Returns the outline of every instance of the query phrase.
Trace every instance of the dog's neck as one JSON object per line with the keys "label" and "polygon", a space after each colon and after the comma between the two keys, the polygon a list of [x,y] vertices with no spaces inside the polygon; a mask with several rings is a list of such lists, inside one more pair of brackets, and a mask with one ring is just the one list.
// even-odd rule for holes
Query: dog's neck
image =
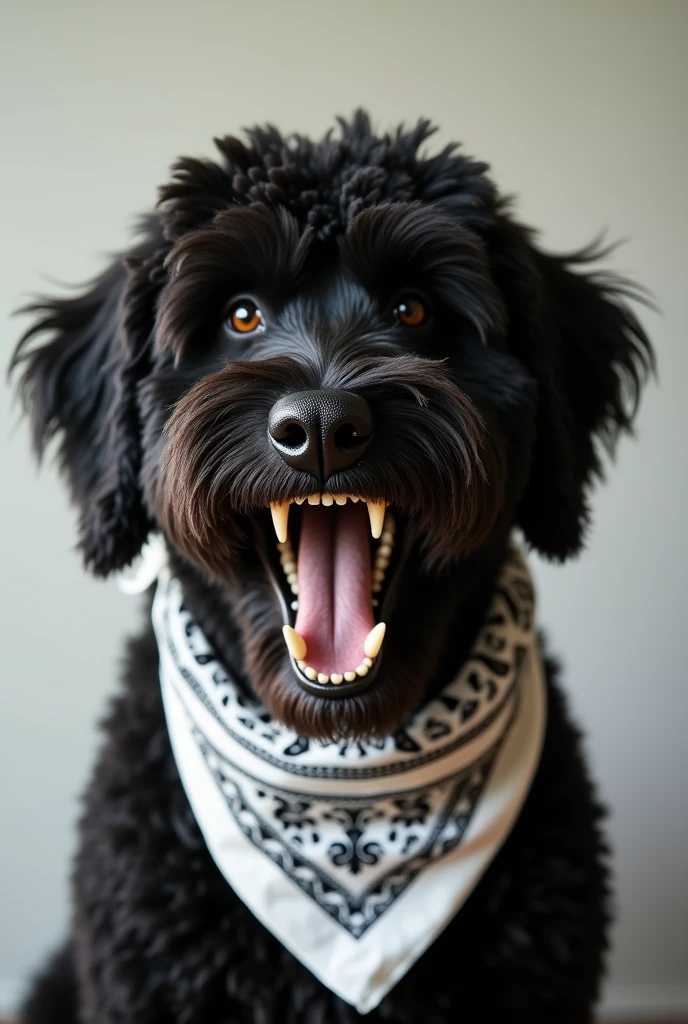
{"label": "dog's neck", "polygon": [[[458,566],[433,577],[414,573],[409,565],[407,590],[394,614],[401,618],[403,627],[413,633],[430,631],[433,648],[437,653],[434,670],[427,680],[425,700],[434,695],[456,674],[467,656],[477,632],[483,622],[487,606],[493,591],[496,577],[506,556],[510,533],[506,532],[497,536]],[[211,644],[218,658],[246,692],[252,692],[251,681],[244,669],[244,650],[237,595],[233,586],[211,581],[202,573],[170,549],[169,555],[171,572],[180,580],[189,610]],[[277,633],[281,615],[276,598],[260,567],[256,565],[253,569],[242,568],[241,600],[245,601],[249,587],[253,613],[263,615],[274,617]]]}

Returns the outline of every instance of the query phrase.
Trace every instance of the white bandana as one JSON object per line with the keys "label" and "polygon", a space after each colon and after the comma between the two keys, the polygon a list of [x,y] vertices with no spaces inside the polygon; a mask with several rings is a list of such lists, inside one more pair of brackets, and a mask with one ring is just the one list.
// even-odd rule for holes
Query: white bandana
{"label": "white bandana", "polygon": [[273,720],[262,705],[244,695],[215,656],[184,605],[180,583],[162,570],[153,607],[153,622],[159,648],[162,693],[172,747],[184,788],[209,850],[224,877],[251,911],[321,982],[363,1014],[372,1010],[441,932],[468,897],[510,832],[527,793],[540,756],[545,716],[544,678],[533,625],[532,581],[519,553],[513,552],[501,573],[483,626],[458,676],[394,735],[377,741],[320,744],[303,738]]}

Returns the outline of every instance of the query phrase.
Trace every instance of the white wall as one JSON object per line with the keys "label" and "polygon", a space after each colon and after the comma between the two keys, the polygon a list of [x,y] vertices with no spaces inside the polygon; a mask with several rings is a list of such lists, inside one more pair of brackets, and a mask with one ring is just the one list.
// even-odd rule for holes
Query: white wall
{"label": "white wall", "polygon": [[[44,275],[70,282],[86,279],[102,265],[101,253],[124,245],[133,214],[149,207],[173,157],[211,152],[211,137],[266,118],[286,129],[321,132],[336,114],[367,104],[382,127],[426,113],[443,127],[439,140],[464,139],[467,151],[490,161],[501,188],[519,194],[522,217],[543,228],[547,246],[570,248],[586,243],[601,227],[629,239],[613,263],[654,290],[664,315],[642,314],[657,345],[662,386],[649,389],[638,425],[638,443],[624,442],[609,485],[598,494],[594,528],[586,555],[568,568],[536,567],[541,593],[541,618],[566,664],[568,685],[612,816],[619,899],[608,1003],[616,1008],[688,1011],[688,898],[685,885],[688,690],[684,665],[686,454],[688,356],[686,302],[686,133],[688,3],[651,0],[351,1],[346,4],[269,0],[182,3],[177,0],[6,0],[0,15],[0,351],[5,364],[19,325],[7,316],[29,293],[49,285]],[[86,579],[73,552],[73,519],[52,470],[37,476],[4,390],[1,421],[0,639],[0,999],[11,991],[66,928],[68,864],[77,799],[95,750],[94,724],[113,688],[122,638],[134,625],[138,612],[112,587]]]}

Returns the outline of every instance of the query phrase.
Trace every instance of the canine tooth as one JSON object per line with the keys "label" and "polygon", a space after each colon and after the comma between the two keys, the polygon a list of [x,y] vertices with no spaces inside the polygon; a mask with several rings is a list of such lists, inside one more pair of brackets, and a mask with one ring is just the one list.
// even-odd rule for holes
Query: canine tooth
{"label": "canine tooth", "polygon": [[313,681],[317,679],[317,673],[312,667],[308,666],[303,670],[307,678]]}
{"label": "canine tooth", "polygon": [[362,661],[362,663],[366,665],[370,668],[373,664],[373,660],[372,659],[368,657],[364,657]]}
{"label": "canine tooth", "polygon": [[279,543],[286,543],[288,535],[288,521],[290,502],[283,502],[279,503],[274,503],[270,506],[273,524]]}
{"label": "canine tooth", "polygon": [[322,494],[321,501],[323,505],[328,506],[332,506],[334,502],[334,498],[332,494],[326,492]]}
{"label": "canine tooth", "polygon": [[333,673],[330,677],[330,683],[337,685],[341,684],[344,678],[342,674],[337,673]]}
{"label": "canine tooth", "polygon": [[301,505],[306,501],[306,496],[301,496],[294,499],[296,503],[296,504]]}
{"label": "canine tooth", "polygon": [[384,521],[385,505],[384,501],[367,501],[367,505],[370,521],[371,531],[373,538],[378,539],[382,535]]}
{"label": "canine tooth", "polygon": [[327,674],[322,673],[318,673],[317,677],[317,681],[322,684],[329,683],[331,677]]}
{"label": "canine tooth", "polygon": [[369,658],[375,658],[379,652],[383,641],[387,625],[383,622],[379,622],[368,634],[364,642],[364,654]]}
{"label": "canine tooth", "polygon": [[284,625],[282,630],[285,641],[289,651],[293,658],[297,661],[302,660],[306,658],[307,650],[306,642],[300,634],[289,625]]}
{"label": "canine tooth", "polygon": [[346,495],[334,495],[334,499],[337,505],[341,506],[345,505],[347,500]]}
{"label": "canine tooth", "polygon": [[313,494],[308,496],[307,500],[308,500],[309,505],[316,505],[320,504],[320,494]]}
{"label": "canine tooth", "polygon": [[362,663],[357,666],[356,675],[362,677],[368,674],[369,670],[368,666]]}
{"label": "canine tooth", "polygon": [[356,672],[354,671],[348,671],[344,673],[344,678],[345,680],[350,682],[355,680],[356,678]]}

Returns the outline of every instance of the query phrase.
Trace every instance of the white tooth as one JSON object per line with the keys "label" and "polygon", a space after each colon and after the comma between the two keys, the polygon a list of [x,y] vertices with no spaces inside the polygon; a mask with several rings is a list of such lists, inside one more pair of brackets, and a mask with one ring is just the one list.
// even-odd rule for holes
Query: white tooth
{"label": "white tooth", "polygon": [[380,539],[381,541],[381,546],[390,547],[394,544],[394,535],[386,529],[384,529]]}
{"label": "white tooth", "polygon": [[301,496],[294,499],[296,503],[296,504],[301,505],[306,501],[306,496]]}
{"label": "white tooth", "polygon": [[342,506],[346,504],[346,500],[347,500],[345,495],[335,495],[334,498],[336,504]]}
{"label": "white tooth", "polygon": [[394,517],[391,512],[387,512],[385,516],[385,522],[384,520],[385,529],[389,530],[392,533],[394,533],[396,529],[396,523]]}
{"label": "white tooth", "polygon": [[291,590],[294,595],[298,595],[299,591],[298,584],[294,583],[289,585]]}
{"label": "white tooth", "polygon": [[320,494],[313,494],[308,496],[308,501],[309,505],[316,505],[320,504]]}
{"label": "white tooth", "polygon": [[298,660],[297,663],[298,667],[303,670],[306,668],[306,662],[303,660]]}
{"label": "white tooth", "polygon": [[298,583],[298,577],[296,573],[291,572],[287,576],[287,582],[292,586]]}
{"label": "white tooth", "polygon": [[281,553],[285,553],[291,551],[291,545],[288,539],[285,541],[277,543],[277,550],[281,552]]}
{"label": "white tooth", "polygon": [[368,674],[369,670],[368,666],[362,663],[357,667],[356,671],[356,675],[362,677]]}
{"label": "white tooth", "polygon": [[316,680],[317,674],[314,669],[310,667],[306,667],[303,671],[307,678],[311,680]]}
{"label": "white tooth", "polygon": [[349,500],[350,500],[355,503],[359,502],[361,500],[359,496],[353,495],[348,495]]}
{"label": "white tooth", "polygon": [[[379,603],[378,599],[374,598],[371,603],[373,607],[378,607]],[[293,608],[293,603],[292,606]]]}
{"label": "white tooth", "polygon": [[373,660],[372,659],[368,657],[364,657],[362,663],[366,665],[370,668],[373,664]]}
{"label": "white tooth", "polygon": [[290,606],[292,610],[296,611],[298,608],[298,602],[299,601],[296,600],[292,601]]}
{"label": "white tooth", "polygon": [[[282,567],[284,572],[287,576],[291,573],[295,572],[297,567],[295,562],[292,558],[288,558],[281,561]],[[376,557],[376,565],[378,561]]]}
{"label": "white tooth", "polygon": [[290,502],[284,502],[280,503],[275,503],[270,506],[274,528],[279,542],[284,544],[287,540],[288,532],[288,521]]}
{"label": "white tooth", "polygon": [[334,502],[334,498],[332,494],[325,492],[322,496],[321,500],[323,505],[328,506],[332,506]]}
{"label": "white tooth", "polygon": [[383,641],[387,625],[383,622],[379,622],[368,634],[364,643],[364,654],[369,658],[375,658],[379,652]]}
{"label": "white tooth", "polygon": [[345,680],[350,682],[356,679],[356,672],[354,671],[349,671],[344,673],[344,678]]}
{"label": "white tooth", "polygon": [[372,587],[372,591],[373,593],[377,593],[381,591],[382,589],[382,583],[380,582],[375,582]]}
{"label": "white tooth", "polygon": [[341,684],[344,678],[343,674],[333,673],[330,677],[330,682],[336,685]]}
{"label": "white tooth", "polygon": [[383,530],[385,507],[384,501],[368,501],[367,506],[370,520],[371,532],[374,539],[380,538]]}
{"label": "white tooth", "polygon": [[374,582],[378,583],[383,581],[385,577],[385,570],[382,568],[378,568],[376,567],[373,572],[373,578]]}
{"label": "white tooth", "polygon": [[376,556],[382,556],[388,558],[390,557],[393,549],[391,544],[387,543],[381,543],[376,552]]}
{"label": "white tooth", "polygon": [[306,642],[300,634],[289,625],[284,625],[282,630],[285,641],[289,651],[293,658],[297,661],[302,660],[306,658],[307,650]]}
{"label": "white tooth", "polygon": [[375,560],[375,568],[379,569],[384,571],[388,567],[390,559],[386,556],[376,553]]}
{"label": "white tooth", "polygon": [[329,683],[330,679],[329,675],[322,673],[318,673],[317,677],[317,681],[322,684]]}

